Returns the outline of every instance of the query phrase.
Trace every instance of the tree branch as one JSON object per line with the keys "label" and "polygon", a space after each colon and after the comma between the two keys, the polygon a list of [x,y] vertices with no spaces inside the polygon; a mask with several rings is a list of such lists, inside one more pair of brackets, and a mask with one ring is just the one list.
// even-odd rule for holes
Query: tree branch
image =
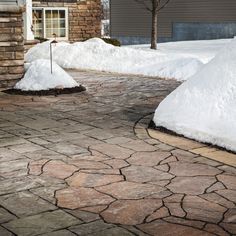
{"label": "tree branch", "polygon": [[[152,12],[152,8],[149,8],[151,7],[147,4],[146,0],[133,0],[136,2],[144,6],[145,9],[151,12]],[[151,0],[147,0],[150,2],[151,2]]]}
{"label": "tree branch", "polygon": [[[157,12],[161,11],[170,1],[171,0],[166,0],[166,2],[161,6],[157,9]],[[161,0],[158,0],[160,6],[161,3]]]}

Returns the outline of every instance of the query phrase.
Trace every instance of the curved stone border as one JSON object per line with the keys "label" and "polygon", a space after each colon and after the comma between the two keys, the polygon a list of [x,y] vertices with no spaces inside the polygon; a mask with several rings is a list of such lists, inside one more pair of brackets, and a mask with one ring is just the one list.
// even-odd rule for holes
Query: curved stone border
{"label": "curved stone border", "polygon": [[216,161],[235,167],[236,167],[236,154],[235,154],[225,151],[219,149],[214,147],[214,148],[208,145],[182,137],[180,137],[161,132],[157,130],[147,128],[148,124],[152,118],[153,117],[153,113],[147,115],[143,117],[135,123],[134,130],[135,133],[138,138],[143,140],[148,139],[154,139],[163,144],[184,150],[192,153],[197,154],[210,159]]}

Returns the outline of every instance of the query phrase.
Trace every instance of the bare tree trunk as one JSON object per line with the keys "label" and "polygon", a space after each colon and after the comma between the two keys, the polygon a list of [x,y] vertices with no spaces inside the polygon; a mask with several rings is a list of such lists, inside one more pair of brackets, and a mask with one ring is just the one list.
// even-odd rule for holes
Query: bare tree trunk
{"label": "bare tree trunk", "polygon": [[151,41],[151,49],[155,49],[156,51],[157,47],[157,22],[158,18],[157,15],[158,17],[157,9],[158,5],[157,0],[152,0],[152,24]]}

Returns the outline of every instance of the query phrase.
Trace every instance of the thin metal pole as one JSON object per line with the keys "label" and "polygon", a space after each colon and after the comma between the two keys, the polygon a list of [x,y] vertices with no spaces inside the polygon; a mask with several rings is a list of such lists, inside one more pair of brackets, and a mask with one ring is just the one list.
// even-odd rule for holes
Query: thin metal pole
{"label": "thin metal pole", "polygon": [[51,70],[51,75],[52,73],[52,43],[50,43],[50,56]]}

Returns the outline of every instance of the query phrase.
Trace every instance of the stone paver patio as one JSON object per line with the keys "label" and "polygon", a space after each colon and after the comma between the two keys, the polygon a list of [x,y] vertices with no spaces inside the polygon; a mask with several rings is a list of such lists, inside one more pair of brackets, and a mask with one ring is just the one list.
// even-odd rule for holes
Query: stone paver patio
{"label": "stone paver patio", "polygon": [[41,235],[50,236],[63,236],[84,235],[109,236],[156,235],[205,236],[216,235],[221,236],[236,235],[236,171],[234,167],[221,162],[220,156],[225,157],[224,151],[217,152],[218,161],[207,158],[210,149],[202,144],[189,140],[173,139],[173,145],[163,139],[155,139],[150,136],[146,128],[158,103],[177,86],[178,82],[131,76],[122,76],[102,73],[70,71],[72,75],[89,89],[85,93],[55,97],[33,97],[13,96],[0,93],[0,236],[12,235],[27,236]]}

